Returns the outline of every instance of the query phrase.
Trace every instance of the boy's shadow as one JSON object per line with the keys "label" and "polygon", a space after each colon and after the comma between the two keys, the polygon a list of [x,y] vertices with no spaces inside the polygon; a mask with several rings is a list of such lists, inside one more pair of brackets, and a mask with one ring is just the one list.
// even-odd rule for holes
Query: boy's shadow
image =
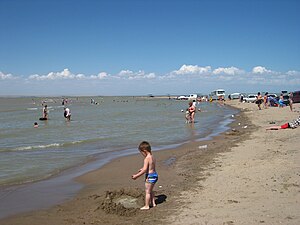
{"label": "boy's shadow", "polygon": [[166,201],[167,197],[166,195],[162,194],[160,195],[155,196],[156,198],[155,203],[157,204],[161,204]]}

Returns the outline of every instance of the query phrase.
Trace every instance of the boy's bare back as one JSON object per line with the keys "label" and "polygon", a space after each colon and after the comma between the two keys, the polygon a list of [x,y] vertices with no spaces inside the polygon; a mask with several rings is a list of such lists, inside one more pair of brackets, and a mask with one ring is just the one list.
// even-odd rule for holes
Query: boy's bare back
{"label": "boy's bare back", "polygon": [[147,155],[144,160],[147,165],[148,169],[148,173],[151,173],[156,172],[155,167],[156,161],[153,155],[151,154],[147,154]]}

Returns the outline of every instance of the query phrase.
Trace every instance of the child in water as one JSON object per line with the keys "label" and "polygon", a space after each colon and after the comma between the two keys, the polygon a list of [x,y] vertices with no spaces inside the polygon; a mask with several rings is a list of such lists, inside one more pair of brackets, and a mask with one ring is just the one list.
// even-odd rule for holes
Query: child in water
{"label": "child in water", "polygon": [[186,123],[190,123],[191,119],[191,114],[190,116],[189,108],[187,108],[185,114]]}
{"label": "child in water", "polygon": [[154,193],[153,190],[154,186],[158,179],[158,175],[156,172],[155,167],[156,161],[151,151],[151,147],[149,143],[145,141],[144,141],[142,142],[141,142],[138,148],[141,154],[143,155],[144,159],[144,164],[137,174],[132,175],[132,179],[136,179],[144,174],[145,174],[145,206],[142,207],[141,210],[147,210],[151,207],[149,206],[155,207],[156,205],[154,197]]}

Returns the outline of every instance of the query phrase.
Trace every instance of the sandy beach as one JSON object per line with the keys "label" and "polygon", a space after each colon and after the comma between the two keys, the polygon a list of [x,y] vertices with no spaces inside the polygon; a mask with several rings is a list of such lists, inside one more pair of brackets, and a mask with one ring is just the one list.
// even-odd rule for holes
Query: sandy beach
{"label": "sandy beach", "polygon": [[49,225],[58,224],[62,225],[89,224],[204,224],[300,224],[299,204],[300,200],[300,158],[299,143],[300,128],[274,131],[266,131],[266,127],[283,124],[299,117],[300,104],[295,104],[293,113],[288,107],[282,108],[271,108],[259,110],[255,104],[231,101],[226,103],[241,110],[240,114],[235,116],[235,120],[228,131],[210,140],[200,141],[192,141],[177,148],[155,152],[159,180],[155,188],[157,207],[152,208],[148,211],[140,211],[139,207],[143,206],[144,188],[143,178],[133,181],[130,177],[142,166],[142,156],[138,154],[117,159],[101,168],[77,178],[77,181],[85,184],[85,188],[72,200],[51,208],[17,215],[0,220],[0,225],[34,225],[42,224]]}

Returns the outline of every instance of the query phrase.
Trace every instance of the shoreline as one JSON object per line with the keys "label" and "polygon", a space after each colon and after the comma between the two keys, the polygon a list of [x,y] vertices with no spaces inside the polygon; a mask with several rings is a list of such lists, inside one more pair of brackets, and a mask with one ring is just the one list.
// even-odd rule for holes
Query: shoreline
{"label": "shoreline", "polygon": [[[131,176],[142,165],[142,157],[138,154],[118,158],[98,169],[75,179],[86,186],[71,200],[48,209],[35,211],[17,215],[1,220],[0,224],[10,225],[39,224],[51,225],[56,224],[68,225],[75,224],[142,224],[146,223],[167,224],[256,224],[260,223],[269,224],[299,224],[300,220],[297,205],[300,200],[299,193],[299,175],[298,164],[300,157],[299,149],[295,149],[299,144],[300,129],[290,129],[279,131],[266,131],[265,129],[272,121],[281,124],[295,118],[299,113],[300,108],[298,103],[294,107],[297,112],[289,112],[288,108],[272,108],[258,111],[256,104],[245,104],[232,101],[227,104],[242,110],[231,125],[231,129],[215,137],[211,140],[197,141],[192,141],[173,149],[154,152],[157,160],[157,168],[160,178],[154,189],[158,206],[146,212],[139,211],[144,195],[143,179],[132,181]],[[133,208],[124,207],[122,200],[136,200]]]}
{"label": "shoreline", "polygon": [[[45,210],[41,209],[36,211],[23,213],[11,216],[0,220],[0,224],[11,224],[22,224],[24,217],[29,218],[31,224],[35,223],[36,217],[55,214],[54,211],[65,211],[60,208],[68,208],[72,206],[74,201],[82,204],[83,200],[77,200],[83,198],[85,199],[90,197],[87,196],[100,195],[96,199],[100,198],[104,199],[107,191],[117,192],[120,190],[128,189],[129,194],[137,187],[143,195],[143,184],[142,180],[134,181],[130,179],[131,174],[135,172],[138,167],[139,169],[142,160],[138,153],[133,155],[121,157],[113,160],[99,169],[89,172],[75,179],[76,182],[83,183],[84,187],[73,199]],[[214,137],[210,140],[192,141],[171,149],[156,151],[154,153],[159,160],[158,167],[161,179],[156,186],[155,190],[159,193],[165,204],[180,190],[184,190],[188,188],[189,185],[183,185],[185,182],[187,174],[180,169],[180,174],[174,181],[174,173],[172,170],[176,169],[177,170],[182,161],[186,161],[184,158],[189,155],[198,154],[200,149],[201,155],[209,155],[205,157],[212,159],[216,153],[211,148],[217,149],[218,143],[222,146],[223,138],[232,137],[230,138],[236,139],[236,134],[229,134],[223,133]],[[102,218],[108,217],[110,220],[115,217],[112,224],[117,224],[120,216],[119,214],[128,213],[126,209],[122,209],[117,212],[110,213],[104,212],[100,213]],[[61,223],[62,219],[59,215],[56,219],[48,224]],[[181,188],[176,188],[176,190],[170,191],[166,189],[173,189],[174,185]],[[133,214],[138,217],[139,211],[134,210]],[[198,147],[200,146],[209,146],[208,149],[204,148],[203,150]],[[120,167],[123,168],[125,167],[129,172],[119,170]],[[119,174],[114,178],[112,174]],[[194,183],[190,179],[189,184]],[[108,177],[103,179],[98,177]],[[77,211],[74,215],[78,215]],[[240,117],[239,114],[236,119]],[[110,209],[108,210],[115,211]]]}
{"label": "shoreline", "polygon": [[[70,167],[57,173],[47,178],[31,182],[13,185],[2,185],[0,188],[0,195],[1,199],[0,206],[0,219],[1,219],[18,214],[51,207],[62,203],[69,200],[77,194],[84,185],[74,181],[77,177],[94,170],[103,168],[101,167],[106,164],[117,158],[138,154],[135,149],[130,148],[119,151],[109,152],[100,154],[85,162],[75,166]],[[198,137],[194,136],[189,139],[179,143],[167,144],[168,145],[153,146],[153,151],[168,151],[168,149],[174,149],[189,142],[194,139],[198,141],[208,140],[216,136],[225,131],[232,120],[230,116],[227,115],[225,120],[219,124],[213,132],[205,137]],[[26,205],[22,204],[27,201]],[[54,196],[50,198],[46,196]]]}

